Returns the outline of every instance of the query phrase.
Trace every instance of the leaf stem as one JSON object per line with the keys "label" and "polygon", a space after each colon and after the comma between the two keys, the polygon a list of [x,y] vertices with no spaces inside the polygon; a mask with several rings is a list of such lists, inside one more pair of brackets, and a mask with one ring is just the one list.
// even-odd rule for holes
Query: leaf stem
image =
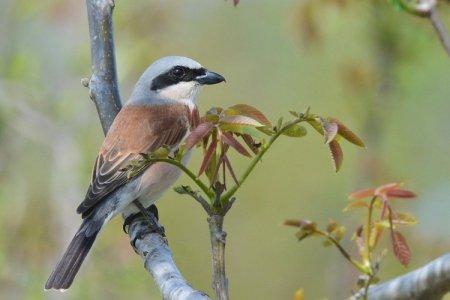
{"label": "leaf stem", "polygon": [[221,201],[222,203],[226,203],[242,185],[244,182],[267,151],[278,138],[281,135],[290,127],[294,125],[307,120],[309,116],[305,115],[301,115],[300,117],[293,121],[289,122],[280,129],[276,131],[274,135],[270,138],[269,142],[265,145],[263,145],[261,150],[253,159],[250,164],[236,184],[231,188],[222,196]]}
{"label": "leaf stem", "polygon": [[353,258],[351,256],[340,244],[337,240],[328,234],[320,230],[316,230],[316,234],[317,233],[323,236],[333,243],[340,252],[344,257],[346,259],[357,269],[361,272],[365,274],[367,274],[367,270],[361,263],[357,261]]}
{"label": "leaf stem", "polygon": [[213,199],[214,195],[214,192],[203,183],[197,176],[182,163],[176,160],[168,158],[148,158],[145,162],[150,163],[163,162],[171,164],[177,167],[181,170],[192,179],[197,186],[209,197],[207,198]]}

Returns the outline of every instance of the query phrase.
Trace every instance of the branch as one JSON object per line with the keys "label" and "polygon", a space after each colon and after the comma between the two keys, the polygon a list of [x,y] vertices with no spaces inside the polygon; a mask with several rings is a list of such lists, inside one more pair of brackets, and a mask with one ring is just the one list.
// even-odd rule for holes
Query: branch
{"label": "branch", "polygon": [[[387,282],[373,285],[369,288],[369,299],[373,300],[380,299],[403,300],[415,300],[426,299],[430,300],[443,298],[444,294],[450,291],[450,253],[449,253],[442,256],[422,267],[416,270],[399,277],[393,279]],[[360,290],[357,294],[350,298],[352,300],[361,299],[364,290]]]}
{"label": "branch", "polygon": [[226,234],[223,230],[223,216],[214,214],[208,217],[208,219],[212,251],[213,281],[212,286],[218,300],[229,300],[228,289],[228,280],[225,273],[225,254]]}
{"label": "branch", "polygon": [[[90,80],[82,80],[82,84],[90,88],[90,97],[95,104],[104,133],[106,134],[122,105],[118,88],[112,22],[112,16],[114,5],[114,0],[86,0],[90,36],[92,63],[92,75]],[[145,267],[155,280],[165,299],[182,300],[202,300],[209,299],[204,293],[194,290],[182,276],[172,258],[171,251],[162,235],[150,232],[148,225],[144,226],[142,220],[136,217],[130,225],[130,233],[136,252],[140,254],[145,261]]]}
{"label": "branch", "polygon": [[188,282],[184,279],[173,260],[171,251],[165,238],[159,234],[152,232],[144,218],[139,216],[134,219],[129,227],[129,235],[136,252],[141,256],[144,261],[144,266],[153,277],[161,292],[164,299],[191,300],[206,300],[210,299],[205,293],[196,290],[191,287]]}
{"label": "branch", "polygon": [[92,68],[93,73],[88,84],[90,91],[90,97],[95,104],[98,112],[103,131],[106,134],[114,119],[122,107],[118,88],[116,67],[115,60],[115,52],[113,36],[112,15],[114,4],[114,0],[86,0],[90,36],[91,46]]}
{"label": "branch", "polygon": [[450,36],[447,30],[447,29],[439,16],[438,12],[436,7],[433,7],[430,12],[429,18],[435,30],[438,35],[441,42],[447,54],[450,56]]}

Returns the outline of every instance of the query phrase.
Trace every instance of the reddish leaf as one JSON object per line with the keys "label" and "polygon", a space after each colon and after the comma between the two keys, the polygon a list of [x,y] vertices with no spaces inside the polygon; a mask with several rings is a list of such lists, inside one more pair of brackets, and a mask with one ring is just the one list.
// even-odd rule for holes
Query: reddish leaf
{"label": "reddish leaf", "polygon": [[317,223],[309,220],[299,220],[300,224],[300,227],[302,227],[302,229],[310,231],[315,230],[317,227]]}
{"label": "reddish leaf", "polygon": [[227,113],[231,115],[239,115],[246,116],[258,121],[259,122],[264,125],[268,126],[272,126],[271,122],[267,119],[263,113],[254,107],[246,104],[238,104],[228,108],[225,113]]}
{"label": "reddish leaf", "polygon": [[259,150],[259,146],[260,148],[261,144],[255,143],[254,139],[249,135],[247,134],[243,134],[242,137],[244,141],[247,145],[252,151],[254,154],[258,154]]}
{"label": "reddish leaf", "polygon": [[396,198],[405,198],[403,199],[415,198],[416,196],[416,194],[410,191],[402,189],[391,189],[386,191],[386,195],[387,197]]}
{"label": "reddish leaf", "polygon": [[368,189],[366,189],[357,191],[350,194],[349,197],[351,199],[363,199],[369,197],[373,197],[374,195],[375,190],[372,188]]}
{"label": "reddish leaf", "polygon": [[337,123],[325,121],[326,120],[322,120],[322,127],[324,131],[325,143],[328,144],[335,139],[336,136],[338,132],[338,127]]}
{"label": "reddish leaf", "polygon": [[237,185],[239,185],[239,182],[236,176],[229,160],[227,156],[225,155],[223,159],[225,164],[228,169],[230,173],[230,174]]}
{"label": "reddish leaf", "polygon": [[203,173],[209,164],[213,155],[214,154],[217,147],[217,141],[218,140],[214,139],[206,152],[200,169],[198,175],[199,176]]}
{"label": "reddish leaf", "polygon": [[330,118],[330,120],[338,124],[338,134],[340,135],[349,142],[361,147],[365,147],[364,142],[353,132],[349,129],[342,123],[338,120],[334,118]]}
{"label": "reddish leaf", "polygon": [[367,203],[360,199],[356,199],[356,200],[349,203],[343,210],[344,212],[349,211],[349,210],[354,208],[363,207],[367,208],[370,206]]}
{"label": "reddish leaf", "polygon": [[242,115],[230,115],[222,118],[221,117],[220,123],[238,125],[249,125],[255,127],[259,127],[264,126],[263,124],[253,118]]}
{"label": "reddish leaf", "polygon": [[205,122],[200,124],[189,134],[189,135],[186,139],[186,150],[190,149],[202,140],[211,130],[214,126],[214,124],[210,122]]}
{"label": "reddish leaf", "polygon": [[283,225],[297,227],[301,227],[301,224],[300,220],[296,220],[288,219],[283,222]]}
{"label": "reddish leaf", "polygon": [[240,0],[233,0],[234,5],[237,6],[239,4]]}
{"label": "reddish leaf", "polygon": [[248,157],[251,157],[251,154],[245,149],[243,145],[238,142],[233,136],[232,134],[227,132],[223,132],[222,135],[222,141],[226,144],[232,147],[241,154]]}
{"label": "reddish leaf", "polygon": [[399,187],[401,185],[398,183],[390,183],[378,187],[375,191],[375,195],[382,197],[385,197],[386,192],[392,189],[395,189]]}
{"label": "reddish leaf", "polygon": [[391,230],[391,239],[395,256],[396,256],[400,263],[406,266],[409,264],[411,257],[411,252],[409,247],[404,236],[399,232],[397,231]]}
{"label": "reddish leaf", "polygon": [[343,161],[343,152],[338,142],[334,140],[333,140],[328,144],[331,153],[334,166],[336,172],[339,171]]}

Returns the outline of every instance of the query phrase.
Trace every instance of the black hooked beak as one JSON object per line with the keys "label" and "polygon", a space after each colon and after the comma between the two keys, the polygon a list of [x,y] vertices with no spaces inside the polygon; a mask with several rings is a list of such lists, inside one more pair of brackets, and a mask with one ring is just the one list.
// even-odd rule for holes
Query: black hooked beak
{"label": "black hooked beak", "polygon": [[219,83],[225,81],[225,78],[221,75],[217,73],[210,71],[206,70],[205,73],[196,77],[196,81],[200,84],[205,85],[210,85]]}

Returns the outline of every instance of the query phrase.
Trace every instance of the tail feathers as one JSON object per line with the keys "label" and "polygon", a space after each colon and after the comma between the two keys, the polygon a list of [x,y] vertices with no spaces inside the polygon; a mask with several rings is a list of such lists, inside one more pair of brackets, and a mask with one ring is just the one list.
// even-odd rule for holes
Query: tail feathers
{"label": "tail feathers", "polygon": [[102,225],[97,222],[86,219],[72,240],[63,256],[50,276],[45,285],[45,290],[54,289],[62,291],[68,289],[71,285],[76,275],[93,244]]}

